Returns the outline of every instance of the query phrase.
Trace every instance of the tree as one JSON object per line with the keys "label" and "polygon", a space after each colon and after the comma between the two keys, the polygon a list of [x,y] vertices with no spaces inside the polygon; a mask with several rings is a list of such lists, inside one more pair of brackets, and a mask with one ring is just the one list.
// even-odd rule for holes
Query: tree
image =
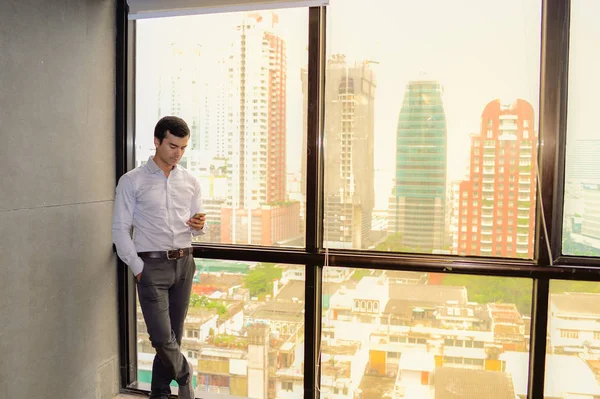
{"label": "tree", "polygon": [[[390,252],[420,253],[430,253],[433,251],[430,249],[426,249],[419,247],[408,247],[403,244],[403,237],[402,233],[395,232],[397,233],[390,233],[383,242],[382,242],[375,247],[375,251]],[[434,248],[437,249],[449,249],[449,246],[446,246],[442,248]]]}
{"label": "tree", "polygon": [[550,283],[550,292],[554,294],[556,293],[561,294],[567,292],[590,293],[600,293],[600,283],[592,281],[580,281],[558,280],[552,280]]}
{"label": "tree", "polygon": [[[514,303],[522,315],[530,315],[532,302],[532,280],[527,278],[513,278],[501,277],[457,275],[446,275],[442,285],[463,286],[467,289],[469,300],[482,304],[495,303]],[[550,290],[551,294],[571,292],[600,293],[600,283],[596,282],[561,280],[552,280],[550,284]]]}
{"label": "tree", "polygon": [[351,277],[352,280],[356,281],[360,281],[365,276],[370,275],[370,270],[366,269],[355,269]]}
{"label": "tree", "polygon": [[199,306],[201,298],[197,293],[192,293],[190,297],[190,304],[192,307],[196,307]]}
{"label": "tree", "polygon": [[382,242],[374,248],[378,251],[391,251],[398,252],[402,246],[402,233],[390,233],[383,242]]}
{"label": "tree", "polygon": [[499,277],[462,275],[456,274],[446,276],[443,281],[443,285],[460,286],[464,286],[467,290],[469,300],[482,304],[493,303],[511,303],[515,304],[520,313],[525,315],[529,315],[531,311],[532,295],[532,280],[525,278],[513,278]]}
{"label": "tree", "polygon": [[250,296],[258,296],[262,294],[267,294],[271,292],[273,288],[273,281],[282,277],[282,270],[271,263],[262,263],[249,272],[245,279],[245,285],[250,291]]}
{"label": "tree", "polygon": [[192,293],[190,299],[190,305],[193,307],[200,307],[208,309],[215,309],[218,315],[222,316],[226,315],[227,311],[227,306],[222,303],[214,301],[210,299],[204,295],[201,296],[195,293]]}

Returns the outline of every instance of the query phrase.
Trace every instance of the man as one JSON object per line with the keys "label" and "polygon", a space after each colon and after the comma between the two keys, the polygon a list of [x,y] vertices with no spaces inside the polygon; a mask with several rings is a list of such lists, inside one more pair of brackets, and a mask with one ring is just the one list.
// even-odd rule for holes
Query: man
{"label": "man", "polygon": [[[169,115],[157,122],[154,133],[155,155],[150,157],[147,163],[127,173],[119,180],[116,191],[112,232],[118,255],[128,266],[136,277],[139,301],[152,345],[156,351],[152,370],[151,399],[168,399],[171,381],[176,380],[179,385],[179,399],[194,399],[192,380],[193,368],[181,353],[180,348],[195,269],[191,244],[192,235],[204,234],[205,218],[198,179],[178,164],[188,144],[190,131],[184,120]],[[130,234],[133,226],[133,240]]]}

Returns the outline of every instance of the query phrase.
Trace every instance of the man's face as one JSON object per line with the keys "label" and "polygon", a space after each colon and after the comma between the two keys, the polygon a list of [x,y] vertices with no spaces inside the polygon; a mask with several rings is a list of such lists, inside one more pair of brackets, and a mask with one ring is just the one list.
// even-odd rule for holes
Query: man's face
{"label": "man's face", "polygon": [[181,138],[173,135],[168,131],[161,144],[157,138],[154,138],[154,142],[156,150],[156,156],[165,164],[174,167],[179,162],[183,155],[187,146],[189,139],[189,135],[185,137]]}

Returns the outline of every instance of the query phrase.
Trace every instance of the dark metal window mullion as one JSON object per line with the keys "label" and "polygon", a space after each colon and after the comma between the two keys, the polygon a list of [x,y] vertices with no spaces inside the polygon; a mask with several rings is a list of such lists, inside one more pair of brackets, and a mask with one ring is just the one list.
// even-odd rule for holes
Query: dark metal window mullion
{"label": "dark metal window mullion", "polygon": [[[550,267],[561,253],[562,221],[562,211],[564,196],[564,162],[566,117],[569,22],[569,11],[570,5],[568,0],[542,0],[541,62],[540,77],[540,119],[539,134],[540,140],[538,188],[536,235],[536,259],[540,267]],[[528,399],[544,399],[550,281],[549,277],[537,277],[533,282],[532,314],[528,384]]]}
{"label": "dark metal window mullion", "polygon": [[[115,118],[116,182],[124,174],[133,168],[134,162],[134,143],[132,118],[133,106],[133,79],[134,31],[132,22],[128,21],[128,7],[125,0],[118,0],[116,9],[115,76]],[[137,380],[136,311],[135,289],[132,276],[127,266],[121,260],[117,258],[118,265],[117,272],[118,317],[119,323],[119,343],[120,389],[125,389]]]}
{"label": "dark metal window mullion", "polygon": [[311,253],[318,253],[322,247],[323,227],[323,168],[322,135],[324,111],[323,97],[324,73],[324,51],[325,39],[324,35],[325,7],[311,7],[309,11],[308,65],[308,84],[307,91],[308,101],[306,113],[307,117],[306,192],[306,252]]}
{"label": "dark metal window mullion", "polygon": [[545,370],[547,335],[549,300],[549,290],[550,280],[546,278],[533,279],[531,319],[530,346],[528,385],[528,399],[544,399],[545,377]]}
{"label": "dark metal window mullion", "polygon": [[318,388],[320,381],[320,367],[316,367],[320,362],[321,320],[321,308],[322,302],[321,298],[322,288],[322,266],[317,264],[306,264],[305,297],[305,324],[304,333],[305,337],[304,356],[304,399],[318,399],[320,395]]}
{"label": "dark metal window mullion", "polygon": [[539,150],[538,157],[539,172],[538,179],[540,183],[537,188],[536,247],[538,265],[552,265],[561,253],[564,170],[567,89],[568,77],[567,71],[568,65],[569,11],[570,5],[568,0],[542,0],[542,20],[540,86]]}
{"label": "dark metal window mullion", "polygon": [[[306,194],[306,252],[310,254],[318,254],[322,247],[323,227],[323,147],[322,143],[323,133],[324,104],[323,99],[325,64],[325,7],[311,7],[309,11],[308,64],[308,84],[307,93],[308,97],[307,114]],[[306,263],[305,298],[305,339],[304,362],[304,399],[318,399],[320,395],[318,388],[320,381],[320,358],[322,277],[323,263]]]}
{"label": "dark metal window mullion", "polygon": [[[557,31],[553,33],[551,38],[557,41],[555,50],[560,58],[558,74],[560,97],[560,105],[556,111],[559,122],[556,141],[557,149],[556,159],[555,198],[555,203],[553,209],[553,234],[551,238],[552,247],[555,252],[554,259],[561,264],[568,264],[569,260],[562,256],[562,236],[564,212],[565,177],[566,171],[567,127],[567,120],[569,60],[570,36],[570,0],[566,0],[563,2],[559,2],[560,6],[555,7],[555,18],[552,22],[557,25]],[[575,263],[586,263],[585,258],[583,261],[574,259]],[[593,260],[591,264],[598,264],[598,260]]]}

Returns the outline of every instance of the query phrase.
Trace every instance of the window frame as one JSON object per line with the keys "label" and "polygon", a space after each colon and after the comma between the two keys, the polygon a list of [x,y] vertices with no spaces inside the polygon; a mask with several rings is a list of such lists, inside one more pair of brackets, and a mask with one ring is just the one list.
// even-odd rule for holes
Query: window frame
{"label": "window frame", "polygon": [[[528,394],[528,398],[543,398],[546,354],[550,279],[600,281],[600,259],[562,255],[562,236],[565,166],[570,9],[570,0],[539,0],[542,11],[541,32],[539,138],[541,144],[539,152],[538,198],[536,208],[535,255],[533,260],[380,252],[323,248],[323,140],[325,65],[325,31],[327,6],[309,7],[308,48],[308,75],[306,225],[305,247],[300,249],[214,244],[194,245],[194,256],[227,260],[275,262],[304,265],[306,269],[305,292],[305,309],[304,398],[319,398],[318,384],[320,380],[318,362],[321,337],[321,300],[323,267],[328,266],[511,277],[525,277],[533,280]],[[128,7],[125,0],[118,0],[116,10],[116,75],[115,130],[116,180],[134,167],[135,95],[135,22],[128,20]],[[127,266],[118,260],[118,284],[120,387],[122,392],[140,392],[135,387],[137,371],[135,284]]]}

